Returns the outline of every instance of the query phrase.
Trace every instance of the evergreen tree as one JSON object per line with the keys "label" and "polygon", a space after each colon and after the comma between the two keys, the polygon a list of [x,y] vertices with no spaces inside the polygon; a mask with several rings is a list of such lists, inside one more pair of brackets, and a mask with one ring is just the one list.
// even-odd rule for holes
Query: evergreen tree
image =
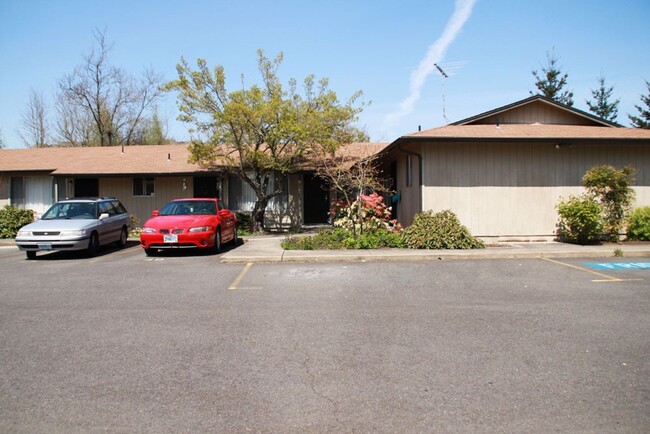
{"label": "evergreen tree", "polygon": [[[535,79],[535,85],[539,94],[571,107],[574,103],[573,98],[573,92],[568,90],[563,90],[567,84],[568,73],[563,74],[558,65],[558,59],[554,52],[547,52],[547,65],[542,67],[541,72],[535,70],[531,71]],[[530,94],[536,94],[531,91]]]}
{"label": "evergreen tree", "polygon": [[635,108],[639,111],[639,116],[633,116],[629,114],[628,115],[633,127],[646,129],[650,129],[650,82],[645,81],[648,92],[648,95],[641,95],[641,100],[645,106],[645,108],[635,104]]}
{"label": "evergreen tree", "polygon": [[591,90],[593,101],[585,100],[591,112],[604,119],[612,122],[616,121],[618,114],[618,106],[620,102],[620,98],[610,103],[614,87],[613,86],[607,87],[605,84],[605,77],[601,76],[598,80],[600,88]]}

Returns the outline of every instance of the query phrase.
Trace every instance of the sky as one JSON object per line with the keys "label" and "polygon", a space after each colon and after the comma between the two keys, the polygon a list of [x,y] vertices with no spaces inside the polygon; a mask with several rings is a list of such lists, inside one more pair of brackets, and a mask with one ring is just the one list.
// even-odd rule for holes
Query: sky
{"label": "sky", "polygon": [[[92,33],[97,29],[105,30],[106,40],[114,44],[110,56],[110,63],[137,77],[150,67],[168,81],[177,78],[176,67],[182,56],[194,66],[197,58],[204,58],[210,66],[223,65],[229,91],[241,87],[241,74],[246,85],[259,82],[256,51],[261,48],[271,58],[281,51],[285,58],[278,72],[283,83],[308,76],[325,77],[342,102],[360,90],[366,104],[357,124],[369,134],[371,140],[389,142],[409,132],[437,127],[527,98],[535,88],[532,72],[545,66],[548,51],[558,56],[560,68],[568,74],[568,89],[574,92],[574,107],[587,112],[586,102],[602,74],[620,101],[618,122],[629,127],[628,113],[636,115],[641,95],[648,95],[645,81],[650,79],[650,0],[399,0],[330,0],[326,1],[282,0],[268,1],[176,0],[0,0],[0,130],[7,148],[24,147],[18,135],[32,88],[44,95],[50,116],[54,114],[53,104],[59,80],[77,67],[96,44]],[[179,141],[189,140],[188,126],[176,120],[178,113],[175,94],[167,93],[159,104],[158,113],[166,120],[168,136]],[[439,65],[448,77],[444,79],[433,64]]]}

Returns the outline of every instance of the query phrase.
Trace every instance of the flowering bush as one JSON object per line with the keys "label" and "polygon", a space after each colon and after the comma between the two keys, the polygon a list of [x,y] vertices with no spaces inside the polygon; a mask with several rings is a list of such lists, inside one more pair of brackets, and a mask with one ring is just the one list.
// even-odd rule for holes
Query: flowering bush
{"label": "flowering bush", "polygon": [[360,234],[366,231],[376,230],[380,229],[397,232],[403,229],[397,220],[391,219],[391,212],[390,207],[387,207],[382,196],[375,193],[368,195],[360,195],[360,199],[347,206],[343,203],[339,202],[335,203],[331,210],[330,217],[334,226],[344,228],[350,230],[355,234]]}

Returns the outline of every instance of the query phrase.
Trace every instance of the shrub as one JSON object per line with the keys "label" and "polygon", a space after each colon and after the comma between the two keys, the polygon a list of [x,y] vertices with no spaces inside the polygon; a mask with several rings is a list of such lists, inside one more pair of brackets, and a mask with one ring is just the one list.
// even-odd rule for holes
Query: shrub
{"label": "shrub", "polygon": [[467,228],[461,224],[456,215],[451,210],[447,210],[433,214],[432,210],[420,213],[415,216],[413,224],[404,230],[402,234],[403,241],[405,246],[414,249],[468,249],[485,248],[484,243],[472,236]]}
{"label": "shrub", "polygon": [[21,227],[34,221],[34,211],[30,210],[22,210],[10,205],[6,205],[0,212],[0,238],[14,238]]}
{"label": "shrub", "polygon": [[558,238],[563,241],[580,244],[593,244],[598,242],[602,233],[603,227],[603,223],[601,217],[602,209],[599,203],[594,200],[590,195],[582,195],[580,196],[571,196],[569,199],[560,201],[556,207],[560,219],[558,225]]}
{"label": "shrub", "polygon": [[132,237],[139,237],[140,234],[142,230],[139,220],[136,215],[131,214],[129,217],[130,219],[130,224],[131,228],[130,235]]}
{"label": "shrub", "polygon": [[383,229],[372,230],[359,234],[355,238],[350,230],[343,228],[334,228],[332,229],[321,229],[315,236],[288,236],[281,244],[285,250],[322,250],[345,249],[373,249],[385,247],[402,247],[403,243],[400,234]]}
{"label": "shrub", "polygon": [[650,241],[650,206],[638,208],[632,211],[629,217],[628,235],[628,239],[642,241]]}
{"label": "shrub", "polygon": [[333,219],[333,226],[349,229],[355,237],[366,231],[382,230],[398,231],[402,229],[400,224],[395,220],[391,220],[391,213],[390,208],[385,205],[383,197],[375,193],[368,195],[360,195],[360,199],[347,206],[339,202],[334,204],[330,213],[330,218]]}
{"label": "shrub", "polygon": [[237,226],[239,236],[240,235],[248,235],[252,234],[252,226],[253,222],[252,217],[252,213],[240,211],[241,212],[236,212]]}
{"label": "shrub", "polygon": [[602,209],[603,229],[610,241],[618,241],[620,233],[623,227],[624,223],[634,201],[635,193],[631,186],[635,180],[636,169],[629,166],[619,170],[612,166],[606,165],[594,167],[587,171],[583,177],[582,182],[589,192],[600,202]]}

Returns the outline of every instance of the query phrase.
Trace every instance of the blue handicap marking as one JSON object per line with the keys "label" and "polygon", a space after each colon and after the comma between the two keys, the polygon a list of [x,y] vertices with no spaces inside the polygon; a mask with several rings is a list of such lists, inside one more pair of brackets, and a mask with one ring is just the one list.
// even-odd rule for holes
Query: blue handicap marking
{"label": "blue handicap marking", "polygon": [[583,265],[594,269],[603,270],[631,270],[650,269],[650,262],[615,262],[609,263],[584,263]]}

